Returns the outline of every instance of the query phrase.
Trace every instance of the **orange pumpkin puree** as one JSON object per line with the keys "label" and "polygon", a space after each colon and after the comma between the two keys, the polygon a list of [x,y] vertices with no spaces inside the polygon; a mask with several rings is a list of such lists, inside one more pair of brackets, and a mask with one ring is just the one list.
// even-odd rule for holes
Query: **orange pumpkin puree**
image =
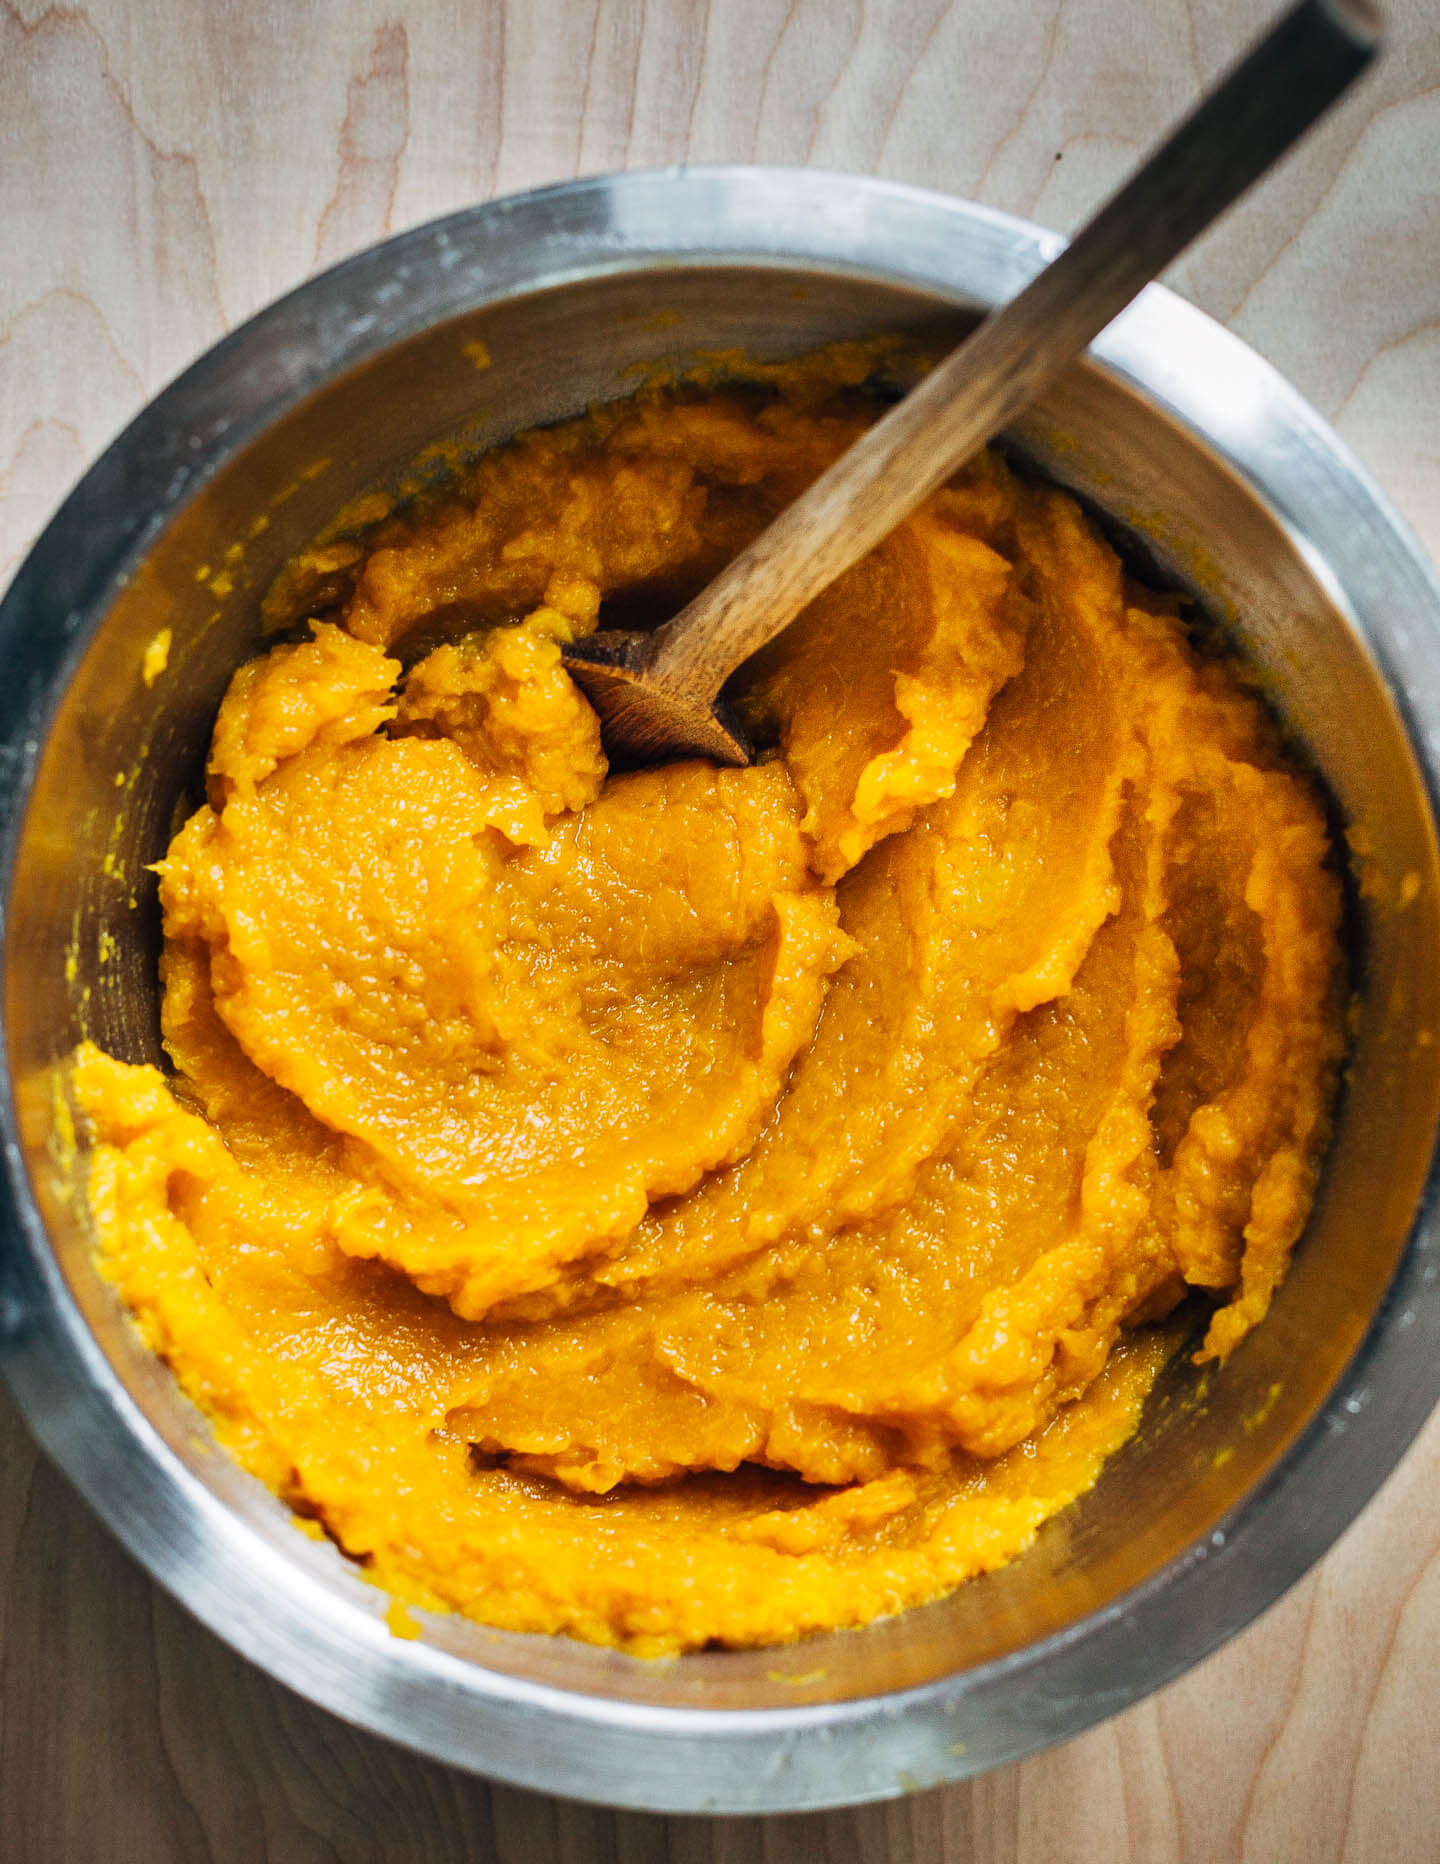
{"label": "orange pumpkin puree", "polygon": [[167,1077],[82,1048],[74,1083],[94,1139],[88,1191],[104,1269],[230,1451],[407,1603],[663,1655],[706,1643],[767,1644],[897,1611],[1015,1557],[1131,1433],[1167,1349],[1156,1325],[1192,1286],[1217,1297],[1203,1353],[1222,1358],[1264,1314],[1309,1207],[1341,1048],[1339,898],[1321,806],[1234,670],[1191,649],[1171,600],[1138,590],[1075,503],[982,455],[747,669],[738,702],[775,751],[744,771],[693,763],[609,777],[594,716],[562,667],[559,645],[595,627],[602,599],[659,617],[677,606],[873,419],[873,405],[813,367],[752,388],[655,388],[486,455],[443,500],[389,519],[325,619],[237,672],[214,729],[208,795],[160,864]]}

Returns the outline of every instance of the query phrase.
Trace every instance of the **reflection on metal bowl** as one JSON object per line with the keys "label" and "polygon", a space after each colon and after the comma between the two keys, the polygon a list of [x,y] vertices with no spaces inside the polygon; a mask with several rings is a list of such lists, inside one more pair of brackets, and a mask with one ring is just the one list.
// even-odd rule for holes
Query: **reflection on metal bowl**
{"label": "reflection on metal bowl", "polygon": [[[128,1060],[158,1059],[155,913],[129,898],[167,841],[176,797],[197,768],[227,675],[258,639],[258,593],[339,507],[444,438],[484,445],[631,389],[638,366],[729,347],[772,358],[878,330],[941,343],[1018,286],[1056,249],[1053,237],[999,214],[885,183],[796,171],[712,169],[603,178],[486,206],[405,235],[315,280],[231,336],[149,407],[76,489],[20,573],[0,613],[0,742],[8,817],[5,980],[11,1216],[0,1246],[0,1344],[5,1372],[41,1441],[133,1552],[217,1634],[316,1702],[441,1759],[572,1796],[656,1809],[762,1811],[856,1802],[972,1774],[1077,1732],[1168,1679],[1248,1622],[1332,1542],[1379,1484],[1440,1396],[1440,1230],[1428,1213],[1440,1086],[1440,882],[1432,801],[1440,784],[1440,587],[1357,465],[1297,396],[1245,347],[1168,293],[1153,287],[1009,438],[1036,466],[1077,490],[1231,628],[1326,781],[1361,868],[1353,911],[1361,987],[1351,1067],[1318,1206],[1271,1317],[1218,1374],[1176,1361],[1155,1391],[1138,1437],[1017,1563],[925,1608],[786,1652],[703,1652],[659,1666],[581,1645],[433,1619],[418,1642],[389,1636],[382,1597],[220,1452],[164,1367],[147,1355],[91,1261],[68,1148],[57,1142],[55,1070],[83,1029]],[[169,672],[149,686],[138,675],[147,641],[170,628]]]}

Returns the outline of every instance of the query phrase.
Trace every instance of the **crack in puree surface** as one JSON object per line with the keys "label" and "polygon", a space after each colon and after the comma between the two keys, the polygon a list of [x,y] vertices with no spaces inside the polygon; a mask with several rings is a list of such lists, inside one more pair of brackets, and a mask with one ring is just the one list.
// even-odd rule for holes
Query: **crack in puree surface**
{"label": "crack in puree surface", "polygon": [[1340,903],[1321,804],[1236,672],[1190,647],[1172,599],[1136,588],[1075,503],[982,455],[746,668],[737,702],[773,752],[746,771],[687,764],[608,777],[596,721],[559,659],[607,601],[671,613],[874,417],[854,388],[869,363],[843,350],[750,387],[654,389],[488,454],[443,499],[388,519],[338,584],[335,551],[293,571],[312,626],[237,672],[214,729],[206,802],[177,834],[162,865],[164,1031],[173,1077],[82,1048],[73,1081],[93,1136],[88,1193],[103,1266],[229,1450],[406,1602],[649,1652],[782,1641],[901,1609],[1015,1557],[1131,1433],[1172,1338],[1159,1324],[1192,1286],[1216,1299],[1203,1353],[1222,1358],[1264,1314],[1309,1207],[1341,1050]]}

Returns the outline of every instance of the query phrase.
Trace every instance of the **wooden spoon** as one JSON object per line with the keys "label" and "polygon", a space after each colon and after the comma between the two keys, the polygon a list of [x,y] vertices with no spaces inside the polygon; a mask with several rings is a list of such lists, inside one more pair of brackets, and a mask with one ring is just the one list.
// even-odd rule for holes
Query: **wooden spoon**
{"label": "wooden spoon", "polygon": [[732,672],[788,625],[815,596],[880,541],[1058,376],[1131,299],[1295,142],[1366,66],[1378,47],[1382,19],[1367,0],[1300,0],[1201,103],[1053,263],[1007,304],[991,313],[961,345],[829,468],[680,613],[653,632],[596,632],[563,650],[567,667],[600,715],[608,755],[620,767],[700,754],[731,765],[751,762],[752,749],[717,697]]}

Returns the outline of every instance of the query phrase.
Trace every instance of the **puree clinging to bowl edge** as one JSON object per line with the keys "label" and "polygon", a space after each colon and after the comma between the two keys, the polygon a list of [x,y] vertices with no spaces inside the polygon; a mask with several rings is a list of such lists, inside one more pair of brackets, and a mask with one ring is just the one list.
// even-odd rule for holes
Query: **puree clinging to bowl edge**
{"label": "puree clinging to bowl edge", "polygon": [[167,1078],[83,1047],[73,1077],[94,1141],[88,1193],[103,1267],[227,1448],[405,1602],[652,1653],[783,1641],[904,1608],[1014,1557],[1130,1434],[1174,1336],[1160,1325],[1190,1288],[1216,1297],[1202,1352],[1221,1358],[1263,1317],[1309,1209],[1342,1047],[1341,901],[1320,799],[1233,668],[1190,645],[1172,599],[1137,587],[1074,501],[982,455],[745,669],[736,702],[773,752],[745,771],[694,763],[608,776],[595,717],[560,665],[560,644],[593,628],[607,598],[673,611],[872,420],[866,351],[850,345],[743,385],[658,387],[508,444],[350,550],[329,552],[326,617],[238,670],[215,725],[207,794],[160,864]]}

